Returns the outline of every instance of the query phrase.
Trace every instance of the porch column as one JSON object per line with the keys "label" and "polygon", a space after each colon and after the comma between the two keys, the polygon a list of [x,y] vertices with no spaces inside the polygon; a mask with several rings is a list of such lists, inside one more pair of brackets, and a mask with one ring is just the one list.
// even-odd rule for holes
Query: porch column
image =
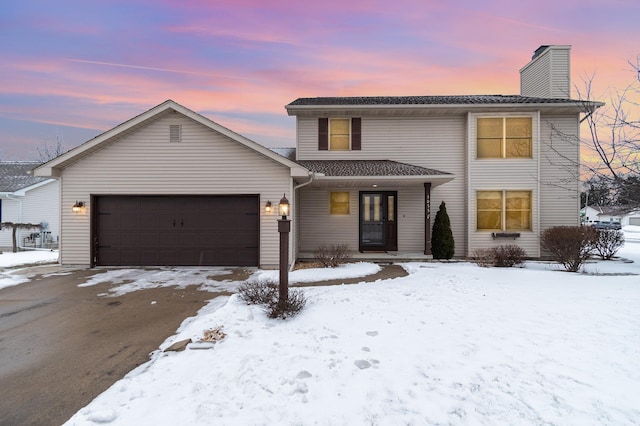
{"label": "porch column", "polygon": [[430,203],[431,183],[424,183],[424,188],[425,194],[424,198],[425,216],[425,230],[424,255],[432,255],[431,246],[431,220],[430,216],[431,212]]}

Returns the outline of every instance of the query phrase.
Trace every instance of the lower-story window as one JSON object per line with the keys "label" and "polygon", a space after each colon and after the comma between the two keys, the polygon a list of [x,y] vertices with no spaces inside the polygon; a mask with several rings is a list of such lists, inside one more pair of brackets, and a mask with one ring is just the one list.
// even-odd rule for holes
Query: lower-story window
{"label": "lower-story window", "polygon": [[477,191],[476,195],[477,215],[477,230],[495,230],[499,231],[532,230],[532,191]]}
{"label": "lower-story window", "polygon": [[350,214],[350,192],[330,192],[330,215],[346,215]]}

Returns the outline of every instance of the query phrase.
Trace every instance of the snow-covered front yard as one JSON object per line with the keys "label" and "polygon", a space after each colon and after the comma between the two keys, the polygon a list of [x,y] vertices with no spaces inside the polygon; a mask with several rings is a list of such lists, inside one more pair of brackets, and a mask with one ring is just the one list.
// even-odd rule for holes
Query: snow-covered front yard
{"label": "snow-covered front yard", "polygon": [[[630,238],[618,255],[635,261],[592,262],[583,274],[565,273],[553,264],[527,263],[525,268],[502,269],[482,268],[470,263],[404,263],[409,277],[352,285],[303,288],[309,303],[299,316],[285,321],[268,319],[260,307],[246,305],[236,296],[214,299],[161,346],[163,350],[177,340],[201,338],[205,330],[221,326],[228,337],[210,350],[188,349],[182,352],[155,352],[148,363],[137,368],[68,420],[68,425],[400,425],[463,424],[498,425],[533,424],[584,425],[640,425],[640,258],[640,242]],[[125,281],[135,280],[115,292],[134,291],[166,281],[179,285],[193,279],[198,270],[167,272],[162,278],[146,276],[144,271],[127,270]],[[309,274],[318,279],[337,270],[295,271],[290,281],[305,281]],[[342,268],[344,275],[375,273],[376,265],[360,264]],[[101,282],[112,271],[92,278],[87,284]],[[223,285],[234,288],[238,283],[227,283]]]}

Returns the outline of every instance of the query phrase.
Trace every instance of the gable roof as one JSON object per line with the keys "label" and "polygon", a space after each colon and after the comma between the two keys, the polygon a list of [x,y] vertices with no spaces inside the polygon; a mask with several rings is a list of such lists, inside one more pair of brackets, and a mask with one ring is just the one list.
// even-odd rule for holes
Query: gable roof
{"label": "gable roof", "polygon": [[382,96],[360,97],[327,97],[299,98],[285,106],[290,116],[297,111],[340,107],[347,108],[378,108],[401,107],[407,108],[448,107],[503,107],[508,106],[533,107],[556,106],[571,107],[579,111],[590,111],[605,104],[597,102],[568,99],[531,97],[516,95],[448,95],[444,96]]}
{"label": "gable roof", "polygon": [[12,193],[47,180],[47,178],[34,176],[30,174],[30,171],[41,164],[41,162],[33,161],[7,161],[5,162],[0,162],[0,192],[5,193]]}
{"label": "gable roof", "polygon": [[292,176],[308,176],[308,171],[303,169],[300,165],[235,132],[171,100],[167,100],[153,108],[101,134],[77,147],[38,167],[34,171],[35,176],[60,177],[62,169],[116,140],[143,127],[150,122],[174,111],[179,113],[229,138],[234,141],[247,147],[291,169]]}

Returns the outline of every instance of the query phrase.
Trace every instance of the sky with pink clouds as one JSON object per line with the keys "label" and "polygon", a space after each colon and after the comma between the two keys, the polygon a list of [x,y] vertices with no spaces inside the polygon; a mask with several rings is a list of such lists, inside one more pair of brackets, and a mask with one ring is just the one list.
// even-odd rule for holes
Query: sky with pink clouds
{"label": "sky with pink clouds", "polygon": [[280,1],[250,0],[3,0],[0,4],[0,160],[38,159],[37,147],[61,139],[67,150],[171,98],[175,101],[255,141],[270,147],[295,145],[295,119],[286,115],[284,106],[298,97],[325,96],[512,94],[519,93],[519,69],[529,61],[536,47],[546,44],[572,45],[571,60],[572,83],[579,85],[581,80],[595,73],[594,96],[605,101],[608,87],[624,88],[636,78],[631,66],[640,54],[640,2],[636,0],[441,1],[421,0]]}

